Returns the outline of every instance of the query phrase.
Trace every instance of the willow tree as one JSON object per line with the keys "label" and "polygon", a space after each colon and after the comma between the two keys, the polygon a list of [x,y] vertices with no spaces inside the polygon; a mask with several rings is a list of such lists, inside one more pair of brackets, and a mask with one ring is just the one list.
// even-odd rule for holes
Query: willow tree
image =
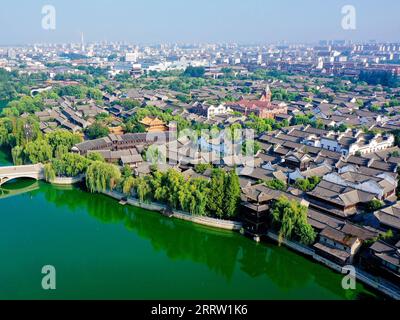
{"label": "willow tree", "polygon": [[26,118],[21,117],[12,119],[12,135],[14,140],[13,142],[15,145],[22,146],[29,142],[35,141],[43,137],[42,133],[40,129],[39,122],[32,116],[30,116]]}
{"label": "willow tree", "polygon": [[53,159],[52,162],[53,167],[57,175],[60,176],[74,177],[79,175],[85,172],[87,168],[90,163],[86,158],[78,154],[71,153],[67,153],[59,159]]}
{"label": "willow tree", "polygon": [[133,176],[128,176],[130,177],[126,177],[122,182],[122,190],[125,195],[131,195],[133,187],[135,186],[135,180]]}
{"label": "willow tree", "polygon": [[165,203],[167,200],[169,192],[167,185],[166,187],[165,179],[166,175],[158,171],[156,171],[152,174],[152,178],[150,181],[151,186],[154,192],[154,199],[159,202]]}
{"label": "willow tree", "polygon": [[204,179],[190,179],[186,180],[182,174],[172,169],[164,173],[157,171],[150,176],[147,177],[148,187],[144,183],[140,183],[141,188],[151,189],[152,198],[157,201],[168,204],[172,208],[177,209],[181,209],[196,215],[206,215],[207,198],[209,194],[209,190],[208,181]]}
{"label": "willow tree", "polygon": [[51,163],[48,163],[44,165],[44,173],[45,179],[48,183],[49,182],[53,181],[56,177],[56,173]]}
{"label": "willow tree", "polygon": [[90,152],[89,154],[88,152],[87,158],[88,160],[93,161],[105,162],[105,159],[104,158],[100,153],[96,152]]}
{"label": "willow tree", "polygon": [[315,232],[312,227],[307,220],[307,208],[298,202],[294,200],[290,201],[285,197],[283,196],[277,200],[273,206],[272,211],[273,220],[275,224],[279,227],[279,241],[282,242],[284,238],[289,239],[295,237],[300,240],[300,242],[306,245],[312,244],[315,240],[316,236]]}
{"label": "willow tree", "polygon": [[56,158],[60,158],[66,154],[69,152],[67,151],[69,151],[67,146],[63,145],[60,145],[56,147],[54,151],[54,157]]}
{"label": "willow tree", "polygon": [[33,164],[34,164],[42,162],[46,162],[52,159],[53,152],[52,148],[47,141],[42,139],[37,139],[39,140],[32,141],[27,143],[24,148],[24,154],[27,161]]}
{"label": "willow tree", "polygon": [[17,146],[12,149],[11,153],[14,165],[22,165],[23,163],[23,148],[19,146]]}
{"label": "willow tree", "polygon": [[150,197],[151,193],[152,190],[148,180],[146,177],[141,177],[137,179],[135,185],[137,194],[140,202],[142,203],[148,201]]}
{"label": "willow tree", "polygon": [[3,146],[10,145],[10,134],[12,131],[12,123],[11,119],[7,118],[4,118],[0,119],[0,146]]}
{"label": "willow tree", "polygon": [[54,152],[54,157],[59,157],[66,153],[76,144],[82,141],[82,137],[78,134],[74,133],[64,129],[59,129],[49,133],[45,135],[46,140],[52,148]]}
{"label": "willow tree", "polygon": [[120,169],[114,165],[97,161],[90,164],[87,170],[86,175],[86,184],[91,193],[98,192],[103,192],[108,189],[113,190],[121,177]]}

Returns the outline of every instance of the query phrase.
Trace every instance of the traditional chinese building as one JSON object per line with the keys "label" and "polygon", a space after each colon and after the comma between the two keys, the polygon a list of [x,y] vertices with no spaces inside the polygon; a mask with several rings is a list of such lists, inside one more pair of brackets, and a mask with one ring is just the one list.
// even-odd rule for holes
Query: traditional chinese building
{"label": "traditional chinese building", "polygon": [[147,117],[145,117],[140,123],[144,125],[146,129],[147,132],[163,132],[168,131],[168,128],[165,123],[161,120],[157,118]]}

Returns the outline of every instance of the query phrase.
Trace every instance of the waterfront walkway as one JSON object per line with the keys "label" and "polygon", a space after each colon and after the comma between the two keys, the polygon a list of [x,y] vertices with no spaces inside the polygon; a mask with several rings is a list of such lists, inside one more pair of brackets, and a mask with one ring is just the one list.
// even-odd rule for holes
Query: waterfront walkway
{"label": "waterfront walkway", "polygon": [[7,182],[15,179],[24,178],[28,178],[37,180],[41,180],[45,178],[44,175],[44,169],[42,164],[34,164],[36,165],[14,166],[0,167],[0,186]]}

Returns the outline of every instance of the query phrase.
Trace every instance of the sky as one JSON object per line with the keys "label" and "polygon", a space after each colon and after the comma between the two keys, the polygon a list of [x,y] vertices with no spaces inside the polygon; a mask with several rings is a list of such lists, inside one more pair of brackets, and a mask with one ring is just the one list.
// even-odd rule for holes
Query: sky
{"label": "sky", "polygon": [[[86,41],[123,41],[142,44],[169,43],[203,43],[208,42],[273,43],[282,41],[293,42],[314,42],[325,39],[330,40],[340,39],[358,41],[375,40],[389,42],[400,41],[400,21],[398,17],[400,10],[400,0],[221,0],[2,0],[0,11],[0,45],[11,45],[37,43],[54,43],[79,42],[83,31]],[[46,30],[42,28],[42,9],[43,5],[53,5],[56,10],[56,30]],[[346,30],[342,28],[342,8],[346,5],[353,5],[356,11],[356,30]]]}

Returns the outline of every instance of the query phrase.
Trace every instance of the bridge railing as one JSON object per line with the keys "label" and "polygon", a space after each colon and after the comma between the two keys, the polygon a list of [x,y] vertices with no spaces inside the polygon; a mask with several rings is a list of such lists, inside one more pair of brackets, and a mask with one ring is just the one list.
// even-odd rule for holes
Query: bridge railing
{"label": "bridge railing", "polygon": [[37,164],[33,165],[15,166],[0,167],[0,175],[14,174],[31,173],[37,173],[41,172],[42,169],[43,171],[43,165],[41,164]]}

